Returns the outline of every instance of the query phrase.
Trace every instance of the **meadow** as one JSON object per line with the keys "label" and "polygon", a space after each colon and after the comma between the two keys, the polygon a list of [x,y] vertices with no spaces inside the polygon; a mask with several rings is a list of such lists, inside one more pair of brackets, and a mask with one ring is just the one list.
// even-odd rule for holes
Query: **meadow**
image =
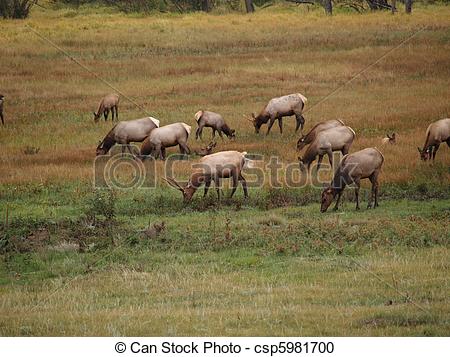
{"label": "meadow", "polygon": [[[320,9],[278,4],[249,16],[243,14],[127,15],[99,7],[34,9],[30,18],[22,21],[0,20],[0,93],[5,95],[5,126],[0,128],[0,251],[0,336],[84,335],[406,335],[425,336],[448,335],[449,313],[450,149],[443,144],[434,163],[421,162],[416,147],[422,147],[428,124],[449,115],[450,9],[445,6],[418,6],[411,16],[402,14],[337,12],[333,17],[325,17]],[[164,163],[156,162],[157,189],[95,190],[93,186],[95,147],[113,125],[111,121],[94,123],[92,113],[103,95],[115,91],[97,78],[103,78],[123,93],[119,109],[121,121],[152,115],[165,124],[184,120],[195,128],[194,113],[201,108],[220,112],[237,132],[236,141],[218,140],[218,150],[236,150],[277,157],[285,164],[297,162],[295,120],[285,119],[282,137],[275,124],[269,136],[255,134],[252,124],[246,120],[272,97],[299,92],[307,96],[305,131],[321,120],[340,118],[358,133],[351,151],[376,145],[386,158],[381,177],[380,208],[355,212],[352,191],[347,190],[340,212],[319,213],[320,188],[263,187],[250,189],[250,199],[244,200],[240,187],[235,197],[217,202],[214,191],[202,200],[200,191],[190,205],[183,204],[180,193],[167,187],[160,179]],[[191,159],[176,166],[175,176],[186,180]],[[380,146],[385,133],[397,132],[398,145]],[[35,33],[53,42],[90,70],[78,65]],[[193,150],[209,142],[209,131],[204,129],[204,143],[189,139]],[[368,194],[364,183],[363,208]]]}

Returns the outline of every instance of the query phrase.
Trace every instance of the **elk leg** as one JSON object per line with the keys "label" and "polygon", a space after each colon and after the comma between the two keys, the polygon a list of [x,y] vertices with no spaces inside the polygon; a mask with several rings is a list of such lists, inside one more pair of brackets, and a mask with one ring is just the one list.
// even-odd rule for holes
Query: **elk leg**
{"label": "elk leg", "polygon": [[202,137],[203,125],[199,125],[198,129],[197,127],[196,136],[196,140],[198,140],[198,138],[202,139]]}
{"label": "elk leg", "polygon": [[282,117],[278,117],[278,123],[280,131],[280,134],[284,133],[283,132]]}
{"label": "elk leg", "polygon": [[212,139],[216,138],[215,137],[216,131],[217,130],[213,128],[212,131]]}
{"label": "elk leg", "polygon": [[[369,178],[370,182],[371,180],[372,187],[371,194],[371,198],[369,202],[367,207],[368,209],[372,207],[375,208],[378,207],[378,176],[379,172],[377,171],[376,170]],[[372,206],[372,202],[374,198],[374,205]]]}
{"label": "elk leg", "polygon": [[232,198],[237,188],[238,182],[238,178],[236,174],[234,173],[233,172],[232,179],[232,191],[230,195],[230,198]]}
{"label": "elk leg", "polygon": [[223,141],[224,139],[221,129],[218,129],[219,136],[220,136]]}
{"label": "elk leg", "polygon": [[360,185],[360,181],[359,179],[355,179],[354,182],[356,186],[355,189],[356,208],[356,210],[358,210],[360,209],[359,204],[359,195]]}
{"label": "elk leg", "polygon": [[331,150],[327,152],[328,157],[331,168],[333,168],[333,153]]}
{"label": "elk leg", "polygon": [[189,155],[191,152],[188,146],[186,145],[188,144],[183,143],[179,143],[181,153]]}
{"label": "elk leg", "polygon": [[[4,124],[4,119],[3,114],[0,110],[0,116],[2,123],[3,126]],[[448,142],[448,143],[450,147],[450,142]]]}
{"label": "elk leg", "polygon": [[267,132],[266,135],[268,135],[269,134],[272,127],[274,123],[276,118],[275,117],[271,117],[270,119],[270,123],[269,121]]}
{"label": "elk leg", "polygon": [[205,197],[207,195],[209,188],[211,184],[211,179],[209,179],[205,181],[204,196]]}
{"label": "elk leg", "polygon": [[350,147],[350,145],[345,145],[341,151],[344,156],[348,154]]}
{"label": "elk leg", "polygon": [[242,185],[244,193],[244,197],[247,198],[248,198],[248,193],[247,184],[245,179],[242,175],[241,173],[239,176],[239,179]]}
{"label": "elk leg", "polygon": [[166,157],[166,148],[162,146],[160,149],[160,154],[161,160],[163,160],[164,161]]}
{"label": "elk leg", "polygon": [[434,147],[434,149],[432,154],[433,162],[435,159],[435,157],[440,145],[441,144],[436,144]]}
{"label": "elk leg", "polygon": [[[446,142],[449,148],[450,146],[450,136],[446,141]],[[0,112],[0,114],[2,117],[2,123],[3,121],[3,116]]]}
{"label": "elk leg", "polygon": [[118,107],[116,104],[115,108],[116,120],[118,120]]}
{"label": "elk leg", "polygon": [[220,179],[216,178],[215,180],[214,178],[214,182],[218,198],[219,201],[220,199]]}
{"label": "elk leg", "polygon": [[334,207],[334,211],[337,211],[343,191],[342,189],[338,194],[337,200],[335,205]]}
{"label": "elk leg", "polygon": [[303,129],[305,121],[304,117],[300,114],[295,114],[296,118],[296,127],[295,132],[297,132],[299,127],[301,127],[301,132]]}
{"label": "elk leg", "polygon": [[323,159],[323,156],[325,155],[319,155],[317,166],[317,170],[316,171],[318,172],[320,168],[321,163]]}
{"label": "elk leg", "polygon": [[109,109],[105,110],[103,114],[104,114],[104,120],[107,121],[109,114]]}

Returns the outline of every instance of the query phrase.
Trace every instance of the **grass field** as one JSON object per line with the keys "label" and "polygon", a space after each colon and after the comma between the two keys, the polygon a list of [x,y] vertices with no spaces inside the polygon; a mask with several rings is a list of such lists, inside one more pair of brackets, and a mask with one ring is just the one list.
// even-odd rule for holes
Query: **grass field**
{"label": "grass field", "polygon": [[[450,194],[450,149],[443,144],[434,164],[421,162],[416,147],[423,145],[428,123],[450,115],[450,7],[439,6],[417,7],[412,15],[379,13],[362,14],[338,13],[329,19],[319,11],[280,4],[249,16],[241,14],[213,15],[126,15],[101,8],[83,7],[78,13],[72,9],[35,9],[29,19],[21,21],[0,20],[0,93],[5,94],[5,126],[0,128],[0,251],[0,335],[418,335],[423,336],[448,335],[450,308],[449,292]],[[350,190],[346,193],[341,211],[319,214],[320,188],[252,188],[249,200],[244,200],[240,188],[235,197],[218,203],[213,192],[204,200],[199,192],[190,206],[182,203],[180,194],[157,181],[158,189],[97,191],[92,188],[94,149],[113,124],[91,120],[100,98],[113,90],[37,36],[30,28],[49,39],[140,105],[140,109],[122,96],[119,115],[122,121],[152,114],[165,124],[182,120],[195,126],[194,113],[201,108],[220,112],[237,132],[236,141],[218,141],[219,150],[235,149],[279,158],[285,164],[296,162],[294,120],[287,118],[283,137],[275,125],[270,136],[256,135],[245,117],[259,110],[272,97],[298,91],[308,97],[305,116],[307,129],[324,119],[341,118],[358,133],[351,151],[377,145],[386,157],[381,179],[381,206],[376,210],[355,211]],[[381,146],[382,137],[393,130],[398,134],[398,145]],[[175,168],[176,177],[187,178],[187,160]],[[146,228],[164,222],[161,232]],[[39,148],[39,153],[31,155],[25,147]],[[195,149],[203,144],[191,139],[189,145]],[[164,164],[158,161],[156,169],[160,176]],[[364,185],[364,204],[368,193]],[[400,44],[418,31],[407,43]],[[209,131],[203,131],[207,143]]]}

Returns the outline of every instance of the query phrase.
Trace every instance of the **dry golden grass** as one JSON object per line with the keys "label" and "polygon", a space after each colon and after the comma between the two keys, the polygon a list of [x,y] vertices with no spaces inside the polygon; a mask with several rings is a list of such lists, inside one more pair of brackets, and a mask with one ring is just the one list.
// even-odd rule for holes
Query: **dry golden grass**
{"label": "dry golden grass", "polygon": [[[450,8],[432,7],[416,10],[412,16],[379,14],[325,16],[317,12],[307,13],[283,6],[248,16],[236,14],[216,16],[198,14],[136,18],[119,14],[92,13],[73,17],[71,10],[36,11],[30,19],[18,22],[1,20],[0,90],[6,97],[5,110],[7,125],[0,129],[2,148],[0,164],[0,183],[43,182],[91,179],[95,147],[111,126],[111,122],[94,124],[91,114],[101,97],[112,90],[36,36],[25,26],[31,26],[63,48],[91,69],[139,103],[164,124],[182,120],[195,126],[194,113],[201,108],[220,112],[238,132],[237,142],[219,141],[219,149],[236,149],[268,155],[279,155],[284,162],[296,162],[294,120],[284,120],[285,134],[281,138],[275,125],[269,137],[254,135],[252,125],[242,117],[258,110],[272,97],[293,92],[301,92],[309,98],[306,108],[306,129],[324,119],[341,118],[356,130],[357,136],[352,151],[369,146],[380,146],[384,133],[395,131],[399,137],[399,145],[382,148],[386,161],[382,179],[386,182],[404,182],[427,176],[433,168],[419,161],[416,146],[423,146],[425,130],[430,122],[450,115],[449,50]],[[317,106],[321,99],[423,26],[427,29]],[[147,115],[122,97],[119,118],[126,120]],[[450,166],[450,151],[444,144],[437,156],[438,166]],[[41,149],[37,155],[27,156],[22,151],[27,144]],[[449,179],[448,172],[441,174],[434,178],[442,183]],[[200,146],[191,138],[190,147]]]}

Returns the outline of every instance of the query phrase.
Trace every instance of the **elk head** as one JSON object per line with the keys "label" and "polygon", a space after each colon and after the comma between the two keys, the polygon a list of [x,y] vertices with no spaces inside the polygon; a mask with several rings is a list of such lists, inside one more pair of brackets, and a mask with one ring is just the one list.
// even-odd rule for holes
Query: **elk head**
{"label": "elk head", "polygon": [[422,161],[426,161],[430,159],[431,157],[431,148],[421,149],[418,146],[418,152],[419,150],[420,157]]}
{"label": "elk head", "polygon": [[101,116],[101,114],[96,114],[98,113],[93,112],[94,118],[93,117],[94,121],[94,122],[98,122],[98,121]]}
{"label": "elk head", "polygon": [[325,187],[322,193],[321,200],[321,207],[320,209],[321,213],[322,213],[326,212],[329,207],[333,201],[333,200],[335,196],[335,192],[332,187]]}
{"label": "elk head", "polygon": [[252,114],[251,113],[252,119],[247,118],[247,120],[248,120],[252,123],[255,128],[255,133],[258,134],[260,130],[261,125],[258,125],[258,121],[257,116],[253,113]]}
{"label": "elk head", "polygon": [[183,196],[184,202],[190,202],[192,198],[197,189],[197,187],[193,186],[190,180],[184,187],[179,184],[175,179],[168,177],[165,178],[163,178],[169,185],[182,192]]}
{"label": "elk head", "polygon": [[306,137],[304,134],[302,137],[301,136],[297,142],[297,150],[300,151],[306,146],[305,139],[306,141]]}
{"label": "elk head", "polygon": [[96,149],[96,156],[102,155],[106,155],[107,151],[104,147],[103,149],[103,144],[100,140],[99,143]]}
{"label": "elk head", "polygon": [[396,144],[396,135],[394,131],[391,135],[388,134],[386,135],[389,140],[389,143],[392,144]]}

